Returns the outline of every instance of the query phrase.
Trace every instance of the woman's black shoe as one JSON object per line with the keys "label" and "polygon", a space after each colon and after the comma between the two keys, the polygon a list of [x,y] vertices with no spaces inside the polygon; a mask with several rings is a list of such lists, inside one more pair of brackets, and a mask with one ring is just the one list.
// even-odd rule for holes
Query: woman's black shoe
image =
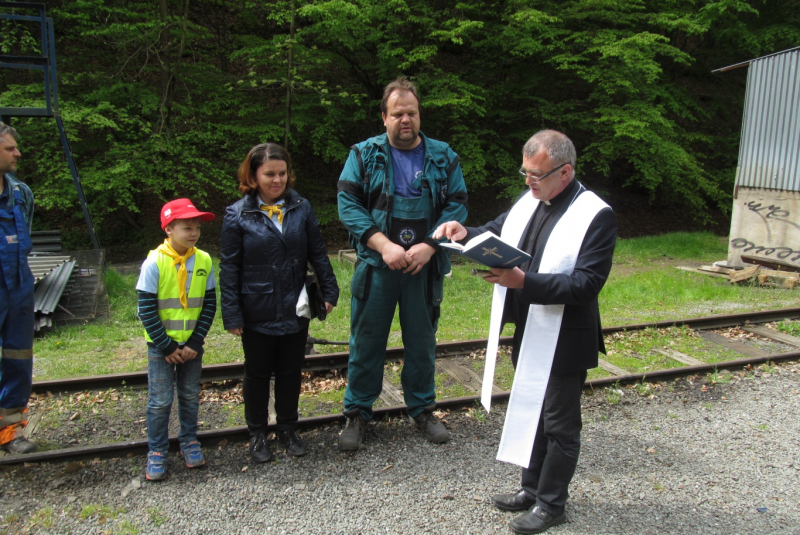
{"label": "woman's black shoe", "polygon": [[304,456],[307,452],[307,448],[305,444],[294,429],[288,429],[290,430],[277,431],[277,437],[280,443],[284,445],[289,453],[294,456]]}
{"label": "woman's black shoe", "polygon": [[268,462],[273,458],[273,454],[267,445],[264,434],[257,434],[259,435],[252,436],[250,440],[250,455],[254,462],[261,463]]}

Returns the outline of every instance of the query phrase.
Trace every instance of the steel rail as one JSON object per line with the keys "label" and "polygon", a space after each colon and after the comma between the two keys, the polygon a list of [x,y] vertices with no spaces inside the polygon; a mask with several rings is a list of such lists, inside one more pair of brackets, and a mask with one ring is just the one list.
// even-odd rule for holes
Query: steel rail
{"label": "steel rail", "polygon": [[[675,326],[689,326],[694,329],[706,329],[732,327],[746,323],[760,323],[800,317],[800,307],[774,310],[661,321],[608,327],[601,329],[604,335],[620,332],[642,330],[649,328],[665,328]],[[50,392],[69,392],[89,390],[101,390],[126,386],[131,387],[144,387],[147,383],[147,372],[133,372],[127,373],[33,382],[33,392],[39,394]],[[302,371],[321,371],[348,368],[349,351],[323,354],[307,355],[302,366]],[[200,379],[206,382],[239,379],[243,376],[243,362],[204,365]],[[485,348],[487,344],[487,339],[478,339],[437,344],[436,354],[437,358],[467,353]],[[394,347],[386,349],[386,360],[391,362],[403,359],[403,347]],[[501,337],[500,345],[511,345],[512,337]]]}
{"label": "steel rail", "polygon": [[[654,382],[703,373],[709,373],[723,369],[736,369],[765,363],[792,360],[800,360],[800,351],[758,357],[754,357],[707,364],[659,370],[646,373],[607,377],[590,380],[585,383],[584,389],[593,389],[599,387],[640,382]],[[109,458],[147,453],[148,445],[147,440],[137,440],[90,446],[81,446],[21,455],[10,455],[0,458],[0,466],[39,462],[58,462],[73,461],[90,458]],[[213,446],[225,441],[246,441],[250,437],[246,426],[233,427],[199,432],[197,438],[207,446]],[[343,421],[344,414],[330,414],[299,419],[298,426],[304,429],[320,427]],[[456,409],[481,403],[479,395],[437,400],[437,409]],[[375,409],[375,418],[399,416],[405,412],[406,407],[402,405]],[[506,401],[509,397],[511,392],[501,392],[492,395],[492,401]],[[178,437],[170,437],[170,449],[177,451],[179,447]],[[275,431],[275,424],[268,426],[268,431]]]}

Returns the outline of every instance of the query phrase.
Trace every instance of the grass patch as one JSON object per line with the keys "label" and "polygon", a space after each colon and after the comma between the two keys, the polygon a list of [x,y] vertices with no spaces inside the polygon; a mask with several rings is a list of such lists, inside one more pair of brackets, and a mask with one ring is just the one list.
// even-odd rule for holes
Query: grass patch
{"label": "grass patch", "polygon": [[[506,347],[500,347],[496,361],[495,370],[494,384],[506,391],[510,391],[514,376],[515,371],[510,356],[510,348]],[[485,360],[475,359],[471,365],[472,369],[482,378],[485,366]]]}
{"label": "grass patch", "polygon": [[604,395],[605,399],[609,404],[614,405],[619,404],[624,396],[624,392],[620,387],[618,380],[610,387],[604,389]]}
{"label": "grass patch", "polygon": [[715,366],[714,372],[708,375],[709,382],[713,384],[725,384],[730,383],[731,379],[730,373],[722,373],[718,372],[717,368]]}
{"label": "grass patch", "polygon": [[613,333],[605,338],[607,353],[605,360],[632,373],[644,373],[655,370],[677,368],[685,365],[666,354],[671,350],[689,355],[705,362],[711,363],[742,358],[734,351],[706,341],[698,336],[688,326],[657,329],[650,328],[638,331]]}
{"label": "grass patch", "polygon": [[440,389],[437,388],[437,399],[443,399],[463,397],[474,395],[474,392],[466,388],[454,379],[448,376],[451,381]]}
{"label": "grass patch", "polygon": [[47,507],[31,514],[29,521],[29,526],[33,529],[31,530],[49,529],[53,527],[55,520],[55,515],[52,507]]}
{"label": "grass patch", "polygon": [[150,507],[146,509],[146,511],[150,519],[157,528],[162,525],[168,520],[168,516],[158,507]]}
{"label": "grass patch", "polygon": [[4,516],[0,522],[0,535],[8,535],[20,533],[22,530],[23,522],[19,515],[13,513]]}
{"label": "grass patch", "polygon": [[800,337],[800,321],[792,320],[783,320],[777,323],[777,327],[780,332],[793,336]]}
{"label": "grass patch", "polygon": [[121,514],[126,512],[126,509],[122,506],[113,509],[111,506],[100,504],[88,504],[83,506],[79,514],[79,517],[84,520],[95,517],[99,524],[103,524],[112,519],[116,519]]}
{"label": "grass patch", "polygon": [[[660,236],[619,240],[611,275],[599,298],[603,325],[613,325],[733,312],[751,311],[796,306],[796,294],[790,291],[752,286],[729,285],[725,280],[677,270],[674,265],[708,263],[727,256],[726,240],[707,233],[675,233]],[[138,371],[146,371],[147,360],[143,329],[136,315],[136,275],[121,275],[112,267],[106,270],[105,277],[111,305],[110,323],[56,328],[35,340],[34,380],[42,380]],[[484,338],[488,335],[492,287],[480,278],[469,275],[473,264],[461,263],[453,266],[452,278],[445,279],[444,298],[437,337],[440,342]],[[333,266],[341,291],[339,304],[325,322],[313,321],[310,330],[312,336],[333,341],[348,341],[350,334],[350,282],[354,268],[334,260]],[[205,364],[236,362],[243,359],[240,339],[229,334],[223,329],[221,313],[220,308],[206,340]],[[625,369],[647,371],[662,365],[674,366],[669,360],[657,355],[637,353],[644,361],[625,352],[623,348],[612,348],[618,354],[609,356],[609,361]],[[708,344],[689,339],[679,350],[689,352],[702,347],[708,354],[709,363],[728,359],[726,354],[715,354]],[[497,385],[508,389],[514,371],[504,357],[498,364]],[[402,345],[402,332],[396,315],[391,326],[388,343],[390,347]],[[787,322],[781,328],[784,332],[800,336],[800,322]],[[315,347],[318,352],[347,351],[345,346],[328,345]],[[590,370],[590,379],[608,376],[607,371]],[[502,334],[511,335],[514,327],[509,325]],[[215,259],[215,273],[220,273]]]}
{"label": "grass patch", "polygon": [[637,393],[639,395],[643,397],[647,397],[654,394],[654,388],[652,384],[644,381],[644,378],[642,381],[634,385],[634,389]]}
{"label": "grass patch", "polygon": [[225,423],[225,427],[234,427],[246,425],[246,422],[244,414],[244,404],[233,404],[229,405],[223,405],[223,410],[227,411],[227,415]]}
{"label": "grass patch", "polygon": [[111,532],[116,535],[138,535],[141,533],[141,529],[137,526],[128,520],[122,520],[117,528]]}
{"label": "grass patch", "polygon": [[614,260],[616,264],[625,264],[646,263],[661,260],[716,260],[727,257],[727,239],[705,232],[689,233],[685,231],[655,236],[641,237],[621,240],[617,241]]}
{"label": "grass patch", "polygon": [[316,415],[325,414],[337,413],[343,410],[345,388],[341,388],[335,390],[325,391],[312,395],[305,393],[301,394],[299,401],[299,409],[301,414],[307,417]]}
{"label": "grass patch", "polygon": [[471,407],[467,409],[467,416],[475,420],[480,423],[485,423],[488,419],[487,413],[480,404],[479,402],[476,402],[477,407]]}

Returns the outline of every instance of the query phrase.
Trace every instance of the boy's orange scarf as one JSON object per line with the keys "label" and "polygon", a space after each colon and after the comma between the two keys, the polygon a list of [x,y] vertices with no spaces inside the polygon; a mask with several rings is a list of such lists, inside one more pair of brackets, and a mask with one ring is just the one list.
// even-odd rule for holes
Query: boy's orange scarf
{"label": "boy's orange scarf", "polygon": [[197,248],[193,247],[189,248],[183,256],[179,255],[170,244],[168,239],[165,239],[165,242],[158,247],[157,251],[166,255],[172,258],[173,262],[172,266],[180,265],[177,275],[179,290],[179,298],[184,310],[188,310],[188,303],[186,291],[186,284],[188,276],[188,272],[186,268],[186,263],[191,256],[195,254]]}

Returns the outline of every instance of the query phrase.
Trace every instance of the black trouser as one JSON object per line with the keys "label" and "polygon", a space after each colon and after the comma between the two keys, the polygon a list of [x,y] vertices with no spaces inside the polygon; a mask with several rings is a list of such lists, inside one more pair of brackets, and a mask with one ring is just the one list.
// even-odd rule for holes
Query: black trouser
{"label": "black trouser", "polygon": [[[538,506],[553,515],[559,515],[563,510],[568,497],[568,488],[577,466],[580,450],[580,435],[582,426],[580,398],[588,372],[582,371],[577,373],[565,375],[551,375],[548,382],[530,461],[529,467],[522,469],[521,486],[529,494],[536,497]],[[515,351],[511,356],[516,367],[517,356]]]}
{"label": "black trouser", "polygon": [[279,336],[269,336],[246,328],[241,336],[245,357],[243,387],[243,396],[245,407],[245,417],[251,437],[267,432],[269,418],[268,405],[269,401],[271,375],[275,373],[275,406],[277,426],[278,430],[296,429],[298,418],[298,406],[301,384],[301,367],[304,360],[308,329],[306,326],[296,333]]}

